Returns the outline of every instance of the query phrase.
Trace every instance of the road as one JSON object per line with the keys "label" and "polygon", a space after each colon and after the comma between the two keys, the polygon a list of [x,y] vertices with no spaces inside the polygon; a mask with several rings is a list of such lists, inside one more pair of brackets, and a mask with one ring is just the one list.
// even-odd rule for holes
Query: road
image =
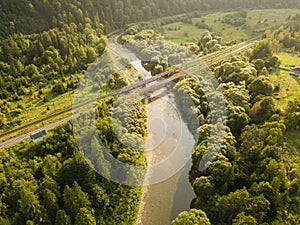
{"label": "road", "polygon": [[17,143],[25,140],[29,138],[30,138],[30,134],[38,131],[42,129],[46,130],[50,130],[54,128],[59,125],[68,121],[73,117],[71,116],[68,117],[63,119],[50,124],[43,127],[43,128],[35,130],[35,131],[21,135],[17,137],[11,139],[7,141],[1,143],[0,145],[0,149],[5,148]]}
{"label": "road", "polygon": [[[258,37],[253,39],[249,40],[230,47],[224,50],[217,52],[211,54],[195,60],[191,60],[190,62],[184,64],[180,64],[174,68],[168,71],[163,72],[159,74],[148,79],[137,82],[125,87],[118,90],[113,91],[109,93],[90,100],[66,109],[61,111],[39,120],[33,122],[23,126],[17,128],[2,134],[0,134],[0,138],[5,137],[11,134],[18,132],[23,131],[29,127],[38,124],[45,122],[51,119],[62,115],[66,113],[71,112],[76,109],[78,109],[102,99],[106,98],[110,96],[115,96],[123,94],[138,88],[142,87],[142,91],[139,93],[147,91],[150,87],[145,87],[145,85],[159,80],[164,77],[165,77],[181,68],[190,67],[188,66],[194,67],[198,63],[203,64],[203,60],[207,60],[207,65],[212,65],[230,56],[238,53],[250,47],[255,44]],[[30,137],[30,134],[39,130],[38,128],[37,130],[24,134],[1,143],[0,145],[0,149],[5,148],[17,143]],[[167,83],[180,78],[186,75],[186,73],[179,73],[174,74],[173,76],[158,82],[154,85],[159,87]],[[49,130],[71,119],[71,116],[63,119],[56,122],[49,124],[41,129]],[[207,59],[212,59],[208,62]],[[152,89],[154,86],[151,86]]]}

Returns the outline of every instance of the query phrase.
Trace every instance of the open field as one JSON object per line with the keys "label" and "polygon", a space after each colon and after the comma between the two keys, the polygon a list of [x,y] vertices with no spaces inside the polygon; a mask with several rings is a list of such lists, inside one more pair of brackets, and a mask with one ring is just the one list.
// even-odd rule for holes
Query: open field
{"label": "open field", "polygon": [[197,41],[199,40],[199,36],[206,30],[197,28],[195,25],[198,22],[203,21],[209,26],[211,31],[216,33],[222,36],[222,40],[223,44],[233,41],[237,41],[246,40],[256,36],[262,33],[266,30],[275,28],[280,26],[288,22],[288,18],[293,16],[298,13],[300,13],[300,9],[271,9],[269,10],[256,10],[248,11],[247,19],[246,20],[246,24],[240,27],[235,27],[231,25],[222,23],[222,19],[225,15],[234,13],[232,12],[227,12],[215,13],[209,14],[200,18],[192,18],[192,24],[181,22],[172,23],[167,25],[163,26],[165,39],[175,43],[179,43]]}
{"label": "open field", "polygon": [[167,40],[171,41],[174,43],[178,44],[186,42],[195,42],[200,39],[200,35],[207,30],[203,29],[199,29],[193,24],[188,24],[181,22],[176,22],[178,23],[174,23],[166,25],[162,28],[164,28],[164,35],[166,39]]}
{"label": "open field", "polygon": [[280,69],[275,73],[270,75],[270,78],[273,83],[277,82],[280,83],[281,87],[279,94],[275,99],[278,106],[279,107],[284,107],[287,103],[287,102],[296,98],[300,97],[300,77],[292,76],[289,73],[290,68],[296,65],[300,64],[300,57],[293,55],[292,55],[284,53],[281,54],[277,54],[277,56],[281,62],[281,69]]}
{"label": "open field", "polygon": [[229,24],[222,23],[222,17],[223,17],[228,14],[233,14],[231,13],[226,12],[222,13],[218,13],[210,14],[202,18],[194,18],[192,23],[196,23],[203,20],[204,18],[205,23],[210,27],[210,31],[216,33],[222,37],[222,43],[224,44],[228,42],[235,41],[235,40],[239,42],[240,41],[249,39],[255,36],[256,35],[252,35],[252,30],[248,28],[244,27],[235,27]]}
{"label": "open field", "polygon": [[298,56],[285,53],[281,53],[276,55],[279,59],[281,63],[281,67],[282,69],[291,70],[289,69],[300,64],[300,55],[298,55]]}
{"label": "open field", "polygon": [[[30,96],[25,96],[19,101],[15,103],[11,103],[11,111],[20,111],[20,113],[15,116],[13,115],[8,116],[8,119],[13,122],[15,128],[29,123],[40,119],[55,113],[56,112],[61,111],[66,108],[71,107],[73,99],[73,92],[67,92],[63,94],[59,95],[55,95],[49,96],[46,102],[44,102],[43,97],[39,97],[37,91]],[[11,128],[4,127],[0,132],[3,133],[11,129]]]}

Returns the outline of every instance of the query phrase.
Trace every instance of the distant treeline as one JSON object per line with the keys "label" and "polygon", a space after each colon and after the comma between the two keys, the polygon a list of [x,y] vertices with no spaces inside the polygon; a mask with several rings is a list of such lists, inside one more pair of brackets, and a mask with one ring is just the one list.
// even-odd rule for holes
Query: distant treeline
{"label": "distant treeline", "polygon": [[296,0],[239,0],[229,1],[231,0],[174,0],[170,1],[166,0],[109,0],[67,0],[63,1],[53,0],[12,0],[8,1],[0,0],[0,35],[3,37],[13,33],[24,33],[41,32],[54,27],[62,27],[65,23],[69,23],[73,22],[77,24],[85,24],[87,18],[91,19],[93,23],[102,23],[105,27],[106,32],[120,28],[125,24],[144,20],[148,20],[166,16],[190,12],[197,10],[205,11],[210,10],[244,8],[300,8],[300,2]]}

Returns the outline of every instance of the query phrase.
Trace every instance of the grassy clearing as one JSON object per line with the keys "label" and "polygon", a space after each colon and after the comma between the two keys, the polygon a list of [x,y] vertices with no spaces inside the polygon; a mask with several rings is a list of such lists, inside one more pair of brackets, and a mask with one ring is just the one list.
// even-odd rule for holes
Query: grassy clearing
{"label": "grassy clearing", "polygon": [[[8,120],[13,121],[15,125],[14,128],[18,127],[43,118],[52,114],[63,110],[67,108],[72,106],[73,98],[73,93],[69,92],[59,95],[55,95],[49,96],[47,102],[44,102],[44,96],[40,97],[38,91],[35,91],[32,95],[28,96],[24,96],[19,102],[13,103],[10,107],[11,111],[18,109],[22,112],[17,116],[13,117],[8,115]],[[4,127],[0,132],[4,132],[13,128]]]}
{"label": "grassy clearing", "polygon": [[281,87],[279,94],[275,99],[276,99],[276,103],[280,108],[284,108],[286,105],[288,101],[295,99],[300,97],[300,77],[295,76],[291,76],[289,73],[290,68],[296,65],[300,64],[300,57],[299,57],[295,55],[291,55],[286,53],[281,53],[283,54],[277,54],[277,56],[281,62],[281,68],[283,69],[279,69],[276,73],[270,75],[270,78],[273,83],[277,82],[280,83]]}
{"label": "grassy clearing", "polygon": [[287,102],[294,99],[298,97],[300,97],[300,78],[291,76],[290,77],[289,72],[283,70],[279,70],[277,74],[274,74],[270,75],[271,81],[274,83],[278,82],[281,86],[281,88],[278,96],[276,96],[276,104],[281,108],[286,106]]}
{"label": "grassy clearing", "polygon": [[164,28],[164,35],[165,39],[173,42],[174,43],[178,44],[186,42],[195,42],[200,39],[200,35],[207,30],[197,28],[194,24],[188,24],[181,22],[176,22],[178,23],[174,23],[166,25],[162,28]]}
{"label": "grassy clearing", "polygon": [[276,55],[279,59],[281,63],[281,68],[288,70],[289,70],[293,67],[300,64],[300,55],[298,56],[293,55],[285,53],[281,53]]}
{"label": "grassy clearing", "polygon": [[239,27],[235,27],[231,25],[225,24],[221,21],[224,16],[232,13],[213,13],[215,14],[210,14],[202,18],[194,18],[192,22],[196,23],[203,20],[201,19],[204,19],[206,24],[210,27],[211,27],[211,31],[216,33],[222,37],[222,43],[224,44],[228,42],[235,41],[240,41],[249,39],[253,36],[251,32],[251,30]]}
{"label": "grassy clearing", "polygon": [[247,26],[251,27],[254,31],[262,32],[266,30],[267,29],[271,29],[276,28],[288,22],[288,18],[293,16],[300,12],[300,10],[298,9],[271,9],[267,10],[253,10],[248,12],[247,25]]}
{"label": "grassy clearing", "polygon": [[[175,43],[179,43],[195,41],[199,40],[199,36],[206,30],[198,29],[195,25],[196,23],[204,19],[205,23],[211,28],[211,31],[216,33],[221,36],[222,36],[223,40],[222,39],[223,44],[234,41],[240,41],[249,39],[258,35],[262,33],[266,30],[275,28],[280,26],[288,22],[288,17],[300,13],[300,9],[271,9],[267,10],[254,10],[248,11],[248,14],[246,24],[240,27],[235,27],[231,25],[222,23],[222,18],[226,15],[234,12],[222,12],[209,14],[200,18],[193,18],[192,20],[193,24],[189,24],[181,22],[174,23],[163,26],[165,39],[171,41]],[[172,29],[177,28],[181,29],[169,31],[170,27]]]}

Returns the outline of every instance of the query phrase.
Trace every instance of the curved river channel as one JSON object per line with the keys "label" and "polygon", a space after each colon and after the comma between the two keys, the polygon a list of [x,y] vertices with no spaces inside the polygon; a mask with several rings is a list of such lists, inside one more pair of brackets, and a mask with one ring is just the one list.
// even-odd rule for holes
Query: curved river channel
{"label": "curved river channel", "polygon": [[[168,158],[176,148],[189,148],[190,155],[186,156],[190,159],[191,152],[194,147],[195,141],[192,135],[178,113],[179,111],[175,104],[174,95],[168,92],[165,87],[151,94],[151,96],[160,95],[152,101],[148,101],[147,105],[148,123],[148,136],[145,142],[146,146],[145,156],[149,165],[154,165]],[[169,225],[173,219],[177,217],[179,213],[190,209],[190,204],[195,195],[191,186],[188,180],[190,168],[192,164],[191,160],[187,160],[187,164],[177,172],[176,171],[168,178],[154,184],[147,185],[143,187],[143,194],[140,207],[139,214],[136,225]],[[147,79],[152,75],[142,67],[141,62],[133,52],[126,48],[115,43],[114,38],[109,40],[111,50],[117,54],[130,60],[135,69]],[[178,131],[178,125],[180,122],[180,131]],[[184,135],[184,139],[179,137]]]}

